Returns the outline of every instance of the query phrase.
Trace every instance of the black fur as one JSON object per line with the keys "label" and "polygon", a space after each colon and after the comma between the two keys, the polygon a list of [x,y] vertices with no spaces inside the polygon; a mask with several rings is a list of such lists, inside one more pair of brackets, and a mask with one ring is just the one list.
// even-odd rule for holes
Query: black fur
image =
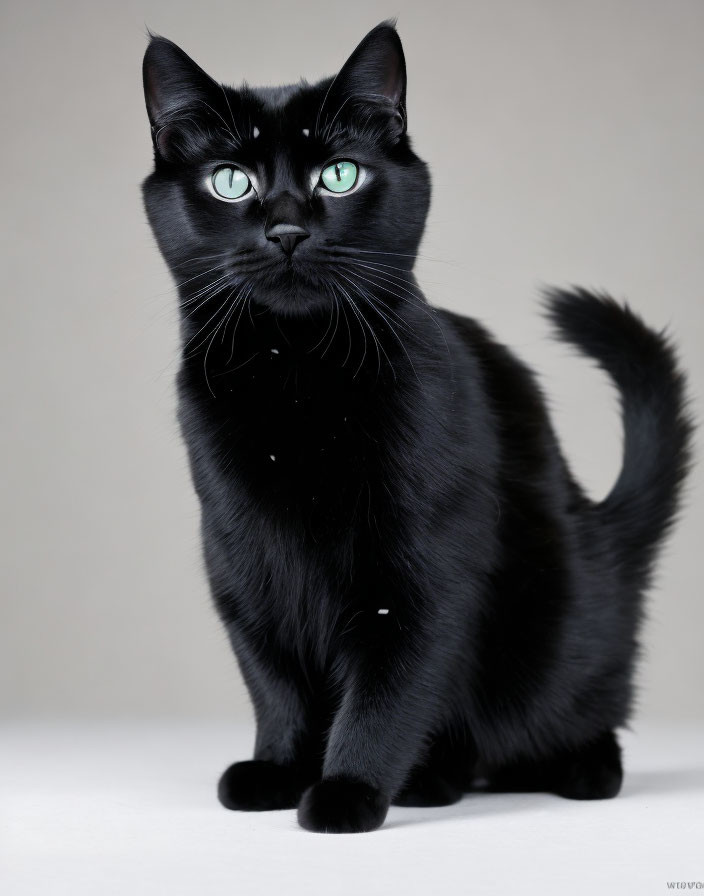
{"label": "black fur", "polygon": [[[540,391],[530,371],[476,322],[428,305],[411,273],[429,203],[430,177],[406,135],[405,66],[398,34],[386,23],[370,33],[334,79],[273,89],[219,86],[170,41],[152,37],[143,66],[155,153],[155,168],[143,186],[149,221],[180,289],[184,354],[178,380],[181,425],[201,506],[204,553],[214,601],[230,637],[257,714],[255,761],[233,765],[222,777],[218,795],[228,809],[298,808],[301,825],[315,831],[362,831],[382,825],[389,804],[442,805],[459,799],[479,772],[495,787],[550,790],[575,799],[614,796],[621,782],[620,752],[613,732],[628,719],[642,600],[658,546],[673,517],[687,461],[690,426],[684,413],[683,384],[669,343],[614,300],[580,290],[549,293],[548,312],[559,333],[606,369],[622,393],[625,433],[624,469],[607,500],[594,505],[575,482],[558,446]],[[229,162],[244,168],[257,188],[240,202],[221,202],[205,186],[216,164]],[[325,164],[349,158],[365,168],[366,180],[348,195],[328,195],[316,180]],[[272,236],[278,223],[309,235],[293,246]]]}

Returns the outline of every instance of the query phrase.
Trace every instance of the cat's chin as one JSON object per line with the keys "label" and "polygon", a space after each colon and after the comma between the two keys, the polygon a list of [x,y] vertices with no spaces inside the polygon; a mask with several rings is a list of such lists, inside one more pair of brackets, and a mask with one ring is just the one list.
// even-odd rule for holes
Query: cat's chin
{"label": "cat's chin", "polygon": [[274,313],[286,317],[297,317],[308,316],[312,313],[334,309],[335,305],[334,292],[325,282],[293,272],[288,275],[262,284],[260,289],[255,288],[253,292],[256,296],[257,303]]}

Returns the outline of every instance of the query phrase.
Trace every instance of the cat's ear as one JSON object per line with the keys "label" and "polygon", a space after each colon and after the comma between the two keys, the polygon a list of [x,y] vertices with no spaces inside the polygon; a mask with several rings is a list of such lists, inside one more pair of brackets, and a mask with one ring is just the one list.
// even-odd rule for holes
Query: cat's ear
{"label": "cat's ear", "polygon": [[143,60],[143,81],[146,106],[156,149],[164,155],[168,154],[169,123],[177,117],[179,111],[203,107],[212,91],[215,82],[179,47],[168,39],[152,35]]}
{"label": "cat's ear", "polygon": [[351,102],[356,98],[361,102],[378,106],[379,110],[388,114],[393,129],[398,137],[405,131],[406,67],[402,44],[394,26],[389,22],[383,22],[368,33],[351,55],[333,82],[332,89],[344,102],[349,97]]}

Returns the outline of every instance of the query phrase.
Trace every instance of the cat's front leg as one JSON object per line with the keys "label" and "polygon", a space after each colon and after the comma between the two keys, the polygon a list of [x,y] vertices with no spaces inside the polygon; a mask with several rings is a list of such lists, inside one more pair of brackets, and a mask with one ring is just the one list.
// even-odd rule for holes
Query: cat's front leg
{"label": "cat's front leg", "polygon": [[254,811],[295,808],[306,788],[321,776],[321,746],[322,742],[320,714],[315,712],[308,695],[303,693],[294,676],[277,667],[271,659],[259,660],[249,644],[246,648],[238,642],[236,652],[254,705],[257,730],[253,759],[234,763],[222,774],[218,786],[218,797],[224,807],[235,810]]}
{"label": "cat's front leg", "polygon": [[439,718],[448,684],[447,662],[452,651],[442,650],[444,634],[441,626],[429,618],[416,618],[411,626],[408,614],[402,619],[395,618],[391,606],[368,609],[368,628],[377,625],[384,633],[371,644],[365,639],[356,641],[341,660],[345,684],[342,699],[329,733],[322,778],[305,792],[299,805],[299,823],[310,831],[335,833],[371,831],[383,825],[391,801],[402,788],[412,769],[421,758],[431,730]]}

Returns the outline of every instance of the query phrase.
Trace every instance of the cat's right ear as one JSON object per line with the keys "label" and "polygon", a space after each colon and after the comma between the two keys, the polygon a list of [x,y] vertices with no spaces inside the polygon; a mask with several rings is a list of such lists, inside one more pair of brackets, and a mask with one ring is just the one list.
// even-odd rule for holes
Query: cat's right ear
{"label": "cat's right ear", "polygon": [[179,112],[201,107],[205,104],[215,82],[183,50],[170,40],[154,35],[150,40],[143,60],[143,78],[145,101],[155,148],[161,154],[167,157],[170,123],[176,119]]}

